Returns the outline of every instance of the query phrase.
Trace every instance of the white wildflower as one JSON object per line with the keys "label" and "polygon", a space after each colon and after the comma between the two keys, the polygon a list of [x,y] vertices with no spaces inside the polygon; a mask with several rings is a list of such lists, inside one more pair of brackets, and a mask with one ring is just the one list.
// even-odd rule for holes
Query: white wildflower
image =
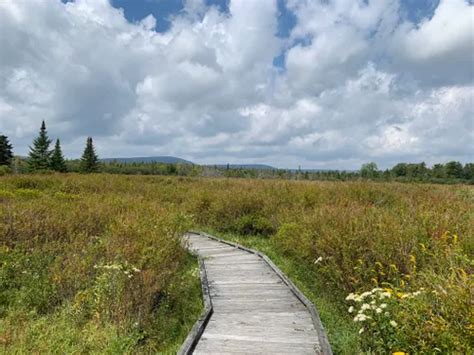
{"label": "white wildflower", "polygon": [[361,308],[362,311],[366,310],[371,309],[370,305],[368,304],[363,304]]}
{"label": "white wildflower", "polygon": [[349,313],[352,313],[354,311],[354,307],[352,306],[350,306],[348,310]]}
{"label": "white wildflower", "polygon": [[355,296],[357,296],[353,293],[351,293],[346,297],[346,301],[355,300]]}
{"label": "white wildflower", "polygon": [[359,330],[359,334],[362,334],[364,332],[364,328],[362,328]]}
{"label": "white wildflower", "polygon": [[397,327],[398,325],[396,321],[392,320],[389,322],[392,327]]}
{"label": "white wildflower", "polygon": [[390,314],[389,312],[385,312],[384,314],[387,318],[388,316],[389,318]]}
{"label": "white wildflower", "polygon": [[314,264],[316,264],[322,261],[323,259],[321,256],[317,258],[314,262]]}
{"label": "white wildflower", "polygon": [[382,309],[381,308],[377,308],[376,307],[375,312],[378,314],[382,313]]}
{"label": "white wildflower", "polygon": [[362,322],[368,319],[370,319],[370,317],[364,314],[358,314],[354,317],[353,321],[356,322]]}
{"label": "white wildflower", "polygon": [[387,306],[388,305],[384,303],[380,305],[380,308],[385,309]]}

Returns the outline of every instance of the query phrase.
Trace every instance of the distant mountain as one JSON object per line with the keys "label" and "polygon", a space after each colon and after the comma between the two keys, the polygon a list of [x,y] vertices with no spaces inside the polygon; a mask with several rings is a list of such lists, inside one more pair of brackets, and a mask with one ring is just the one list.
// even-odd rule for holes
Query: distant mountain
{"label": "distant mountain", "polygon": [[102,162],[109,162],[130,163],[153,163],[151,162],[170,164],[187,164],[194,165],[194,163],[181,158],[170,156],[154,156],[150,157],[131,157],[125,158],[121,157],[115,158],[109,158],[101,159]]}
{"label": "distant mountain", "polygon": [[214,165],[207,165],[212,167],[217,166],[219,168],[227,168],[228,165],[230,169],[246,169],[265,170],[272,170],[277,169],[271,166],[263,164],[218,164]]}

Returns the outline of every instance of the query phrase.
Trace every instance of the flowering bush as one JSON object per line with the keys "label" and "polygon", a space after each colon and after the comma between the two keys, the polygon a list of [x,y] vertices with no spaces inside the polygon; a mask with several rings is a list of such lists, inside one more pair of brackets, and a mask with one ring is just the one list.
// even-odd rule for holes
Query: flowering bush
{"label": "flowering bush", "polygon": [[[462,348],[469,349],[469,345],[458,341],[463,338],[462,331],[457,336],[450,334],[446,326],[448,321],[440,316],[437,309],[427,310],[430,306],[439,301],[439,292],[435,290],[427,291],[423,288],[413,292],[403,292],[388,288],[375,288],[370,291],[359,293],[351,293],[345,298],[350,305],[347,312],[353,316],[353,321],[359,325],[359,335],[364,348],[375,353],[381,353],[428,352],[433,350],[443,353]],[[464,313],[466,318],[458,321],[465,322],[466,332],[465,336],[468,336],[469,318],[469,306],[459,309],[458,315]],[[437,322],[443,318],[444,336],[437,327]],[[421,343],[418,334],[422,332],[426,340]],[[458,301],[457,296],[453,295],[453,302]],[[431,339],[433,332],[439,335]]]}
{"label": "flowering bush", "polygon": [[376,288],[359,294],[355,293],[350,293],[345,300],[352,304],[348,309],[348,313],[355,314],[353,321],[360,324],[359,334],[361,335],[361,340],[366,343],[366,348],[377,353],[397,350],[400,346],[398,333],[399,329],[396,319],[397,303],[404,299],[415,297],[421,294],[422,290],[417,291],[413,293],[399,293],[398,297],[393,295],[392,289]]}

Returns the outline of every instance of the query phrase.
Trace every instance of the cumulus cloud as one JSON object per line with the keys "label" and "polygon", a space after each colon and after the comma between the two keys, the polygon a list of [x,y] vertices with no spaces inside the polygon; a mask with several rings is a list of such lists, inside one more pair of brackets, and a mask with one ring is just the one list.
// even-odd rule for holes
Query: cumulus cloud
{"label": "cumulus cloud", "polygon": [[[136,23],[127,22],[122,10],[114,8],[108,0],[78,0],[64,4],[60,0],[0,1],[0,131],[10,136],[19,154],[24,154],[42,119],[47,121],[51,135],[61,137],[67,154],[72,157],[80,154],[85,136],[93,135],[102,156],[173,154],[203,163],[226,162],[261,162],[283,167],[357,168],[363,161],[374,160],[384,167],[402,160],[435,162],[449,159],[472,160],[474,102],[472,5],[463,0],[441,0],[433,15],[413,24],[404,18],[398,0],[363,1],[345,0],[319,1],[287,0],[287,7],[297,18],[288,38],[278,37],[278,7],[276,1],[232,0],[225,13],[201,0],[188,0],[183,11],[172,16],[169,31],[155,32],[156,19],[151,15]],[[283,52],[285,69],[275,67],[272,61]]]}

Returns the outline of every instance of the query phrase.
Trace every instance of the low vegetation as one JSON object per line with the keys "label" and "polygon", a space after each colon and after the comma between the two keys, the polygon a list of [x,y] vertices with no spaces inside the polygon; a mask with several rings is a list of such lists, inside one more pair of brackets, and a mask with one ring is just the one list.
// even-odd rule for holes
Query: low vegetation
{"label": "low vegetation", "polygon": [[358,182],[320,182],[264,180],[218,179],[149,176],[87,175],[8,176],[0,178],[0,232],[1,244],[0,283],[0,342],[7,351],[45,351],[50,349],[104,351],[172,351],[178,347],[201,310],[199,283],[195,260],[186,253],[178,238],[187,228],[203,229],[261,250],[268,254],[317,305],[335,352],[351,354],[355,352],[468,353],[473,351],[472,297],[473,243],[474,218],[472,213],[474,190],[468,186]]}
{"label": "low vegetation", "polygon": [[471,308],[474,240],[472,232],[474,228],[473,208],[474,192],[472,188],[434,185],[363,183],[311,183],[219,180],[206,183],[194,195],[192,212],[200,226],[210,228],[242,243],[261,249],[277,260],[288,274],[293,275],[318,306],[336,352],[353,353],[355,348],[375,353],[400,352],[419,353],[470,353],[473,348],[473,328]]}
{"label": "low vegetation", "polygon": [[167,188],[173,188],[162,180],[141,181],[117,176],[26,176],[2,178],[0,182],[0,349],[8,353],[91,352],[172,352],[177,350],[201,311],[201,295],[197,262],[181,246],[179,237],[190,227],[190,220],[174,203]]}

